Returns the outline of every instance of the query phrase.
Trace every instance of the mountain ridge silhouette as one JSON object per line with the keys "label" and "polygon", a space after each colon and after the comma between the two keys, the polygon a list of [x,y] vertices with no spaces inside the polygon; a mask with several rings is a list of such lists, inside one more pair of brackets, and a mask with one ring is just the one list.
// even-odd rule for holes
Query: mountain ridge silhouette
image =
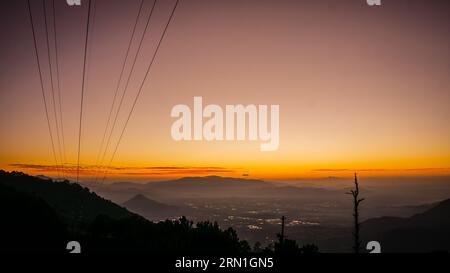
{"label": "mountain ridge silhouette", "polygon": [[217,223],[205,222],[199,222],[195,224],[184,217],[171,221],[167,220],[155,223],[116,204],[99,196],[78,184],[67,181],[46,180],[18,172],[6,172],[0,169],[0,213],[2,217],[2,224],[0,228],[0,252],[66,252],[66,244],[70,241],[78,241],[82,246],[83,252],[88,253],[121,252],[182,253],[186,254],[201,253],[222,253],[233,254],[250,252],[250,248],[247,242],[239,239],[233,228],[222,230]]}

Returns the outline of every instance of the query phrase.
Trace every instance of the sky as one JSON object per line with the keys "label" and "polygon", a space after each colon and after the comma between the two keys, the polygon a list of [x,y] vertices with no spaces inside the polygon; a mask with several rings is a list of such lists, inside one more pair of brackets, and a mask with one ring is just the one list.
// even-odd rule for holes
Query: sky
{"label": "sky", "polygon": [[[104,162],[100,150],[103,135],[140,1],[97,0],[92,13],[87,55],[80,156],[81,180],[89,180],[104,176],[106,181],[123,180],[148,180],[172,177],[215,175],[269,179],[287,179],[350,176],[355,172],[369,176],[450,176],[450,5],[449,1],[411,0],[383,1],[380,7],[369,7],[364,0],[335,1],[317,0],[285,1],[181,0],[171,21],[115,156],[109,169],[108,163],[175,1],[161,1],[157,2],[132,75]],[[31,1],[49,114],[58,162],[65,167],[56,168],[46,118],[26,1],[10,1],[1,4],[0,58],[0,169],[23,171],[29,173],[73,178],[76,174],[83,60],[88,1],[83,1],[80,7],[68,7],[63,0],[55,2],[61,108],[60,116],[57,95],[53,106],[42,1]],[[174,141],[171,136],[171,127],[175,119],[169,115],[173,106],[183,104],[193,107],[193,96],[202,96],[204,105],[215,104],[224,107],[228,104],[280,105],[280,141],[278,151],[260,152],[260,141]],[[124,72],[127,77],[153,1],[145,0]],[[56,92],[56,78],[52,1],[47,1],[47,15],[54,86]],[[54,105],[58,121],[62,117],[64,132],[56,129]],[[124,91],[124,79],[119,86],[119,95]]]}

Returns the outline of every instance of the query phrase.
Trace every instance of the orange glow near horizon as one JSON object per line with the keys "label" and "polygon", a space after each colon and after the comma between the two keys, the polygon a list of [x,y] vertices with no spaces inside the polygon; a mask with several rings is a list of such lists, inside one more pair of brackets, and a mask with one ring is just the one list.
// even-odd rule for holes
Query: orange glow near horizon
{"label": "orange glow near horizon", "polygon": [[[373,168],[369,169],[365,168],[331,168],[303,169],[293,166],[265,166],[257,165],[247,168],[242,168],[206,166],[132,166],[124,167],[114,166],[107,169],[83,165],[80,170],[80,176],[82,180],[89,181],[103,181],[103,176],[109,181],[146,181],[170,179],[175,179],[183,177],[190,177],[217,176],[250,179],[275,180],[286,180],[336,178],[352,178],[353,174],[357,172],[360,176],[367,177],[372,177],[421,176],[425,177],[436,176],[450,176],[450,168],[413,168],[395,169]],[[67,165],[62,169],[53,165],[14,164],[4,169],[11,171],[21,171],[33,175],[43,175],[55,178],[59,178],[63,177],[73,180],[76,175],[77,171],[76,165]]]}
{"label": "orange glow near horizon", "polygon": [[[158,39],[173,3],[169,1],[159,1],[135,69],[102,166],[107,170],[106,181],[130,180],[137,181],[208,175],[275,180],[334,177],[351,177],[354,171],[367,176],[450,176],[450,64],[450,31],[447,12],[423,1],[405,8],[391,0],[380,8],[370,8],[362,1],[305,1],[258,1],[258,6],[244,1],[201,1],[181,1],[156,58],[111,167],[106,169]],[[62,176],[54,167],[54,161],[41,94],[30,27],[23,4],[12,4],[16,14],[5,19],[1,48],[4,57],[0,65],[0,169],[52,176]],[[96,166],[103,160],[99,150],[139,1],[99,1],[89,49],[87,82],[84,103],[80,159],[82,180],[90,180],[102,174]],[[273,152],[260,152],[259,141],[174,141],[169,132],[174,119],[169,116],[173,105],[185,104],[193,108],[193,96],[202,96],[204,105],[216,104],[222,107],[228,104],[280,105],[280,148]],[[44,65],[44,82],[58,162],[64,162],[64,175],[72,178],[76,176],[81,85],[85,15],[85,8],[69,9],[62,2],[58,4],[58,38],[65,145],[60,154],[51,98],[49,69]],[[41,11],[33,3],[41,59],[47,60]],[[125,71],[129,73],[132,62],[128,61]],[[143,32],[143,24],[139,24],[137,33]],[[131,51],[138,49],[135,42]],[[122,82],[119,95],[124,91]]]}

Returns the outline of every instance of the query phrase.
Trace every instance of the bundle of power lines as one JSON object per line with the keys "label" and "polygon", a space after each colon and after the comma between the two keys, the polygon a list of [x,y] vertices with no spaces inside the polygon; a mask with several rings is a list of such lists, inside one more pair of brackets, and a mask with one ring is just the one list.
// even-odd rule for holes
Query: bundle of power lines
{"label": "bundle of power lines", "polygon": [[[127,92],[131,77],[134,73],[135,65],[140,54],[143,42],[148,30],[152,16],[157,5],[157,0],[152,2],[146,21],[144,29],[140,36],[138,47],[134,55],[131,68],[126,78],[125,85],[118,101],[120,87],[125,75],[125,67],[129,57],[139,20],[144,13],[143,10],[145,0],[140,0],[139,8],[133,25],[126,52],[121,68],[116,87],[114,91],[113,98],[95,164],[96,171],[94,176],[96,182],[101,176],[101,181],[104,181],[112,164],[129,122],[142,91],[165,35],[178,5],[179,0],[176,0],[155,49],[147,66],[145,74],[140,83],[131,107],[126,117],[126,121],[121,130],[119,130],[120,134],[116,143],[112,148],[112,152],[109,158],[107,156],[112,140],[112,136],[117,124],[118,118]],[[70,173],[67,167],[64,132],[63,111],[62,111],[58,53],[55,0],[52,0],[54,52],[55,56],[56,75],[54,77],[47,20],[47,8],[46,1],[42,0],[47,53],[48,57],[52,103],[55,122],[56,136],[57,146],[56,146],[49,113],[49,108],[44,85],[42,63],[39,53],[34,20],[30,0],[27,0],[28,11],[30,20],[35,52],[39,74],[41,90],[53,155],[57,175],[64,178]],[[87,7],[87,19],[84,43],[81,89],[80,111],[79,116],[76,174],[76,181],[79,182],[80,174],[80,166],[83,120],[83,109],[86,85],[85,81],[86,77],[86,65],[88,62],[88,49],[90,34],[95,17],[95,0],[89,0]],[[55,88],[54,80],[56,81],[57,99],[55,99]],[[118,100],[117,111],[114,110]]]}

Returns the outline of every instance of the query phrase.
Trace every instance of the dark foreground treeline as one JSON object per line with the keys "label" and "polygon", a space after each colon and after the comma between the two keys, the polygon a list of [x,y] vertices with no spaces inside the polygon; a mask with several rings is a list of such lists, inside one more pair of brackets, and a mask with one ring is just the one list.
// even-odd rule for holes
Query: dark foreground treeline
{"label": "dark foreground treeline", "polygon": [[[67,181],[57,182],[32,176],[17,172],[6,172],[0,170],[0,216],[1,220],[0,231],[0,251],[5,252],[41,251],[60,252],[68,252],[65,247],[69,241],[79,241],[83,253],[96,252],[145,252],[172,253],[243,254],[251,252],[251,248],[247,242],[239,239],[235,230],[231,228],[223,230],[216,223],[202,222],[195,224],[183,217],[178,220],[155,223],[145,219],[108,200],[102,198],[78,184]],[[305,252],[317,252],[317,248],[313,246],[299,247],[294,241],[284,240],[283,244],[277,243],[271,248],[257,249],[263,252],[287,252],[294,254]]]}
{"label": "dark foreground treeline", "polygon": [[194,226],[192,222],[183,217],[179,220],[153,223],[111,202],[100,197],[77,184],[66,181],[62,182],[56,182],[26,175],[22,173],[0,171],[0,215],[1,219],[0,232],[0,251],[48,251],[67,252],[66,245],[69,241],[78,241],[82,246],[83,252],[126,251],[185,252],[240,253],[249,251],[249,246],[246,241],[240,241],[234,229],[221,230],[218,225],[208,222],[201,222]]}

